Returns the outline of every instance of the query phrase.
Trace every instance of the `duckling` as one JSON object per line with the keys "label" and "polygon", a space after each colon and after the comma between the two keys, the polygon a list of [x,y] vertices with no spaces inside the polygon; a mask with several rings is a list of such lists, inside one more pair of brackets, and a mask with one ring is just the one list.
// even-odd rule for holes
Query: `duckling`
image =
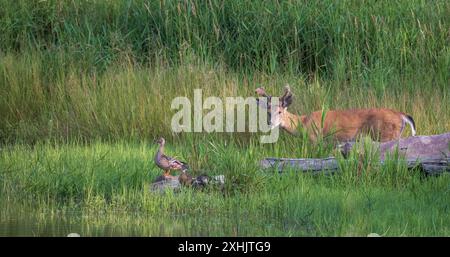
{"label": "duckling", "polygon": [[190,186],[192,184],[193,180],[192,176],[187,173],[186,170],[182,170],[182,171],[178,179],[181,185],[186,186]]}
{"label": "duckling", "polygon": [[170,175],[170,170],[180,170],[184,171],[188,169],[188,167],[187,163],[165,155],[164,152],[165,139],[161,137],[157,142],[159,144],[159,148],[155,156],[154,160],[157,166],[165,171],[164,172],[163,174],[164,178],[168,178],[172,179],[174,177]]}
{"label": "duckling", "polygon": [[197,177],[196,177],[194,181],[192,182],[192,186],[195,188],[203,188],[207,186],[209,182],[209,177],[206,175],[201,175]]}

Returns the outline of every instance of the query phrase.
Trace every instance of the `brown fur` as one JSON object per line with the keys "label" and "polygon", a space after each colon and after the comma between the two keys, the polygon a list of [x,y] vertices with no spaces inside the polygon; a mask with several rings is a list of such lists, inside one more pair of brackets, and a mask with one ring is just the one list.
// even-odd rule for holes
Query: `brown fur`
{"label": "brown fur", "polygon": [[383,142],[400,138],[402,132],[405,127],[405,119],[412,126],[413,134],[415,133],[414,122],[411,117],[401,112],[385,108],[354,109],[344,110],[331,110],[324,112],[320,111],[316,111],[308,115],[298,116],[287,111],[287,107],[292,103],[292,94],[288,85],[286,86],[284,94],[280,98],[280,104],[273,107],[270,101],[271,96],[268,96],[263,88],[256,89],[256,93],[260,96],[269,97],[269,103],[263,107],[267,108],[269,113],[275,108],[274,115],[279,118],[277,124],[290,133],[293,134],[297,133],[300,124],[307,132],[312,141],[317,141],[318,136],[330,136],[338,142],[354,141],[359,135],[369,135],[373,140]]}
{"label": "brown fur", "polygon": [[316,111],[308,115],[304,115],[300,116],[290,113],[285,109],[282,118],[281,127],[290,133],[295,134],[300,123],[307,131],[312,141],[316,141],[318,136],[324,136],[329,135],[340,142],[355,140],[358,135],[368,135],[374,140],[382,142],[388,141],[400,138],[402,130],[404,126],[402,117],[403,113],[394,110],[383,108],[372,108],[370,109],[336,110],[331,110],[324,113],[325,117],[322,123],[322,111]]}

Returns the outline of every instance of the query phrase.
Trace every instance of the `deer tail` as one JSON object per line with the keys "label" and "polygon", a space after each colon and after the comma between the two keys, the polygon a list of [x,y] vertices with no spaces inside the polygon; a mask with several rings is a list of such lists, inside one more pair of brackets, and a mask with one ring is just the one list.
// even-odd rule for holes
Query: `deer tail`
{"label": "deer tail", "polygon": [[410,125],[412,133],[412,136],[415,136],[416,134],[416,128],[414,120],[412,116],[406,114],[402,114],[402,120]]}

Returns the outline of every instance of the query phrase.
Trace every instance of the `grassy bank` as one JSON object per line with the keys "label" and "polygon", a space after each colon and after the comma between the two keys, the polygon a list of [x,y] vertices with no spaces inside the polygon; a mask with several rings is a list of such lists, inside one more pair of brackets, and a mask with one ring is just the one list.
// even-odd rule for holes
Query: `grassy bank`
{"label": "grassy bank", "polygon": [[[147,189],[148,183],[161,173],[150,159],[155,147],[144,144],[133,144],[125,143],[110,145],[97,143],[88,147],[75,145],[63,146],[37,145],[33,148],[26,146],[17,146],[2,150],[0,157],[3,208],[0,212],[4,222],[13,216],[24,220],[25,224],[36,222],[41,225],[33,231],[38,234],[64,235],[74,231],[87,235],[208,235],[234,236],[255,235],[285,236],[364,236],[372,232],[387,236],[424,236],[449,235],[450,176],[424,177],[417,171],[407,171],[403,165],[378,166],[373,162],[365,165],[359,177],[356,171],[357,160],[343,166],[343,173],[335,176],[313,176],[306,174],[287,173],[281,176],[272,172],[262,173],[257,169],[257,160],[266,154],[254,146],[242,147],[213,143],[215,147],[200,147],[199,156],[208,157],[208,162],[202,164],[202,168],[212,174],[225,174],[228,183],[235,185],[226,189],[224,194],[218,191],[204,192],[185,190],[176,195],[169,194],[163,195],[150,193]],[[190,159],[191,147],[183,145],[167,149]],[[62,223],[67,225],[60,228],[45,230],[52,224],[56,225]]]}

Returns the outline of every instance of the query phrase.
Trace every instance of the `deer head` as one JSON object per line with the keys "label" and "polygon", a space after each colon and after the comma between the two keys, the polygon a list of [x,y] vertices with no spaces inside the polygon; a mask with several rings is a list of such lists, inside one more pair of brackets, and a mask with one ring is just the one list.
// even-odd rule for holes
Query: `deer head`
{"label": "deer head", "polygon": [[262,87],[256,89],[255,92],[261,97],[265,97],[265,101],[260,101],[258,98],[257,101],[258,105],[267,110],[268,118],[268,125],[272,128],[279,126],[283,128],[289,125],[286,123],[285,118],[287,111],[288,106],[292,103],[292,93],[290,89],[289,85],[286,85],[284,89],[284,93],[278,100],[278,104],[272,102],[272,96],[268,95]]}

